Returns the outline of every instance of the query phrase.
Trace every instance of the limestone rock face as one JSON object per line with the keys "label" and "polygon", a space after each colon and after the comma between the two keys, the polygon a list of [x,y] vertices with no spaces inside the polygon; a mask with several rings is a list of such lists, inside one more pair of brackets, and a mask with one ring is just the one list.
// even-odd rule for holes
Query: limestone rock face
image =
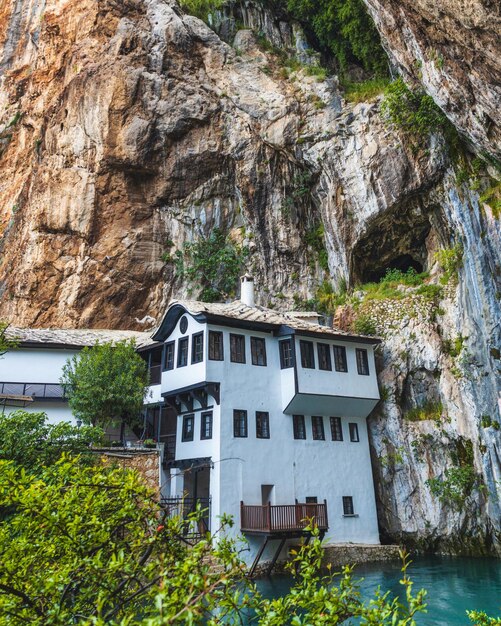
{"label": "limestone rock face", "polygon": [[499,159],[501,155],[501,49],[501,5],[495,0],[376,0],[364,0],[382,36],[384,45],[390,57],[403,73],[416,83],[421,83],[458,129],[472,141],[474,145]]}
{"label": "limestone rock face", "polygon": [[[158,321],[171,297],[188,295],[188,285],[176,277],[174,265],[164,255],[219,227],[249,248],[248,269],[256,276],[258,303],[291,309],[294,297],[310,298],[325,278],[337,285],[378,280],[388,267],[428,268],[438,283],[437,250],[461,243],[464,253],[456,282],[447,288],[432,312],[420,299],[406,308],[398,301],[373,314],[385,339],[379,361],[388,398],[370,420],[382,533],[387,537],[447,551],[500,551],[501,431],[485,424],[499,422],[501,250],[499,222],[493,210],[463,183],[459,186],[440,137],[432,135],[417,148],[381,117],[379,100],[354,105],[344,101],[335,76],[322,81],[300,68],[289,77],[277,58],[261,47],[250,29],[240,29],[232,47],[197,18],[183,15],[172,0],[9,0],[0,6],[0,215],[1,228],[0,317],[21,325],[142,329]],[[472,491],[469,504],[461,512],[436,498],[431,491],[427,479],[444,477],[460,450],[485,485]],[[276,43],[294,47],[310,59],[298,25],[288,25],[246,2],[247,24],[264,24]],[[468,91],[473,81],[485,81],[481,107],[495,120],[487,61],[456,79]],[[467,106],[461,114],[462,94],[450,88],[446,97],[460,101],[456,122],[480,146],[492,147],[491,136],[471,121]],[[404,415],[426,397],[443,404],[443,423],[407,421]],[[387,44],[398,63],[411,66],[409,47],[388,35]],[[443,347],[462,334],[461,354],[453,359]],[[382,6],[378,24],[383,32],[390,10]],[[409,21],[421,5],[419,1],[401,15]]]}

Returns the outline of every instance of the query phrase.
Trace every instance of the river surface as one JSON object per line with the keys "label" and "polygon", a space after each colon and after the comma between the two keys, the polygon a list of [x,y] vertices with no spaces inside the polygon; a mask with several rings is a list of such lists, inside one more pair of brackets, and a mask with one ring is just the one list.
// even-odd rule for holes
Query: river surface
{"label": "river surface", "polygon": [[[418,615],[416,622],[421,626],[472,626],[466,615],[466,609],[485,610],[489,616],[501,617],[501,559],[480,558],[439,557],[415,557],[407,572],[414,583],[414,592],[424,587],[427,591],[428,614]],[[403,587],[399,583],[401,574],[399,562],[360,565],[355,570],[354,579],[365,579],[359,584],[363,598],[370,598],[378,587],[404,599]],[[287,593],[292,581],[288,576],[275,576],[270,579],[257,580],[261,592],[268,597],[276,597]]]}

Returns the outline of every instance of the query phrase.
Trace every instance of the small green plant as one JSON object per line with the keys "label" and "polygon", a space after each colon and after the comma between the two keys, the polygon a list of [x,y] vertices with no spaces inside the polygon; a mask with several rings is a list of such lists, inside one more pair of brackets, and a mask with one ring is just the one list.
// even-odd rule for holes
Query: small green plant
{"label": "small green plant", "polygon": [[353,326],[353,330],[358,334],[364,335],[373,336],[377,335],[377,328],[374,319],[368,314],[362,312],[355,320]]}
{"label": "small green plant", "polygon": [[176,251],[174,259],[176,274],[176,278],[187,281],[200,290],[198,296],[203,301],[209,302],[219,300],[235,294],[239,277],[242,272],[249,253],[248,249],[236,244],[219,228],[215,228],[207,238],[203,237],[194,242],[186,242],[181,250]]}
{"label": "small green plant", "polygon": [[435,401],[427,401],[411,409],[404,414],[404,419],[415,422],[418,421],[432,420],[438,423],[441,419],[443,414],[443,406],[441,402]]}
{"label": "small green plant", "polygon": [[186,13],[193,15],[207,22],[209,14],[220,9],[222,7],[224,0],[179,0],[179,4]]}
{"label": "small green plant", "polygon": [[450,281],[457,281],[457,277],[463,261],[463,245],[459,242],[452,247],[443,249],[435,253],[435,259],[438,263],[443,273],[441,280],[442,284],[446,284]]}
{"label": "small green plant", "polygon": [[501,216],[501,182],[497,181],[489,187],[482,193],[480,197],[480,201],[490,206],[493,215],[495,219],[499,219]]}
{"label": "small green plant", "polygon": [[439,499],[442,503],[451,505],[460,508],[464,506],[464,501],[471,493],[478,479],[473,466],[469,465],[465,465],[461,467],[452,467],[445,470],[443,478],[430,478],[425,482],[429,487],[432,494]]}
{"label": "small green plant", "polygon": [[499,430],[500,428],[500,424],[497,420],[493,420],[491,416],[486,414],[487,415],[482,415],[481,422],[482,428],[487,428],[491,427],[495,429],[495,430]]}
{"label": "small green plant", "polygon": [[374,99],[385,92],[386,89],[389,84],[389,79],[385,77],[379,77],[359,82],[355,82],[347,80],[342,81],[342,86],[344,90],[344,96],[347,101],[355,103],[366,102]]}
{"label": "small green plant", "polygon": [[306,231],[304,240],[307,246],[316,252],[320,267],[325,271],[329,271],[328,258],[328,254],[326,249],[324,240],[325,232],[323,224],[316,224]]}
{"label": "small green plant", "polygon": [[156,441],[153,439],[145,439],[143,442],[143,446],[146,448],[156,448],[157,446]]}

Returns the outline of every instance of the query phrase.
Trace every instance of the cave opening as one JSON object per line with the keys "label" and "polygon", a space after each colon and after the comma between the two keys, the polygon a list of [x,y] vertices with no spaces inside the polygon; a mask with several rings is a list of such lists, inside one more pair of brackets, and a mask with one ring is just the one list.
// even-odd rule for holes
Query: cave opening
{"label": "cave opening", "polygon": [[413,268],[418,274],[423,272],[424,268],[422,263],[411,255],[409,254],[402,254],[392,259],[388,259],[384,267],[366,268],[363,278],[363,282],[378,282],[385,277],[387,271],[393,269],[399,270],[404,273]]}

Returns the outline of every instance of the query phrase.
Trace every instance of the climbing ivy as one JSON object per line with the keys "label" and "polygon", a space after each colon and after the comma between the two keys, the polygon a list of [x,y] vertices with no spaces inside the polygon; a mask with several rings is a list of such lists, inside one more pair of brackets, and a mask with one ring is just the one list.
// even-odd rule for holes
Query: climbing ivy
{"label": "climbing ivy", "polygon": [[209,302],[224,299],[235,294],[238,279],[243,270],[249,251],[231,240],[221,229],[215,228],[208,237],[203,237],[194,242],[186,242],[181,251],[177,251],[174,258],[176,277],[192,284],[192,289],[199,290],[198,296],[202,301]]}

